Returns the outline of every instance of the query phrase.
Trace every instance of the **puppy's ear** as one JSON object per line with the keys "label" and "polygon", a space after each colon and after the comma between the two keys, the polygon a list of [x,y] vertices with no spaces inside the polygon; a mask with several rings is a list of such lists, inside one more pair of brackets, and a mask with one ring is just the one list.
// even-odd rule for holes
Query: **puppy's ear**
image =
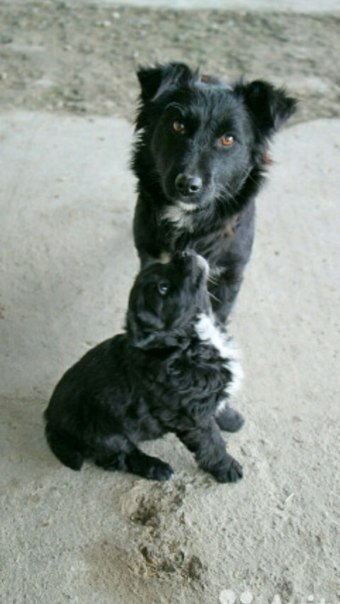
{"label": "puppy's ear", "polygon": [[127,316],[127,331],[131,344],[135,347],[144,350],[153,350],[175,346],[177,341],[176,335],[164,330],[164,324],[162,323],[156,324],[153,316],[151,323],[145,315],[142,319],[136,317],[133,312],[128,311]]}
{"label": "puppy's ear", "polygon": [[141,97],[143,102],[147,102],[153,100],[159,96],[164,92],[174,86],[185,85],[194,76],[188,66],[182,63],[173,62],[163,65],[159,65],[153,68],[141,68],[137,71],[137,75],[141,88]]}
{"label": "puppy's ear", "polygon": [[264,137],[269,137],[277,131],[296,110],[297,100],[288,96],[284,90],[276,88],[269,83],[261,80],[257,80],[247,84],[238,84],[235,88],[235,92],[242,97],[253,119],[256,126]]}
{"label": "puppy's ear", "polygon": [[133,311],[129,310],[127,314],[127,331],[132,345],[138,348],[147,349],[154,347],[155,343],[158,339],[162,324],[157,322],[156,317],[148,313],[144,312],[142,317],[138,317]]}

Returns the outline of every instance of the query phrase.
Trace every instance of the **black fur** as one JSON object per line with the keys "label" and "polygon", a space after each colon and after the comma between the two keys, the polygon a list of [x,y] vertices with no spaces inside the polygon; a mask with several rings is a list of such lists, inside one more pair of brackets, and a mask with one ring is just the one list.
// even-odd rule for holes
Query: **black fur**
{"label": "black fur", "polygon": [[[220,482],[237,481],[242,475],[241,466],[226,451],[218,426],[234,431],[242,425],[242,416],[226,406],[218,413],[218,406],[228,398],[228,389],[235,377],[235,361],[229,339],[223,327],[215,326],[207,286],[208,264],[195,253],[176,253],[169,264],[154,263],[143,269],[137,277],[130,293],[126,332],[103,342],[91,350],[66,372],[56,387],[45,413],[47,440],[52,450],[63,464],[78,471],[87,458],[105,469],[131,472],[152,479],[165,480],[171,477],[173,470],[167,463],[143,453],[137,446],[140,441],[157,438],[168,432],[175,433],[195,456],[199,466],[209,472]],[[222,348],[212,343],[201,328],[206,323],[216,339],[222,341]]]}
{"label": "black fur", "polygon": [[[262,183],[268,157],[268,141],[295,110],[296,101],[265,81],[255,81],[248,84],[240,82],[231,87],[217,79],[194,73],[183,63],[171,63],[153,68],[142,68],[138,73],[141,89],[140,107],[136,122],[137,141],[134,153],[133,168],[138,180],[139,195],[134,217],[134,239],[143,266],[151,259],[160,259],[163,254],[189,248],[204,256],[212,269],[211,291],[214,296],[213,307],[220,320],[226,321],[241,284],[244,268],[250,257],[254,234],[255,198]],[[233,144],[224,147],[221,140],[224,134],[233,137]],[[178,124],[185,128],[178,131]]]}

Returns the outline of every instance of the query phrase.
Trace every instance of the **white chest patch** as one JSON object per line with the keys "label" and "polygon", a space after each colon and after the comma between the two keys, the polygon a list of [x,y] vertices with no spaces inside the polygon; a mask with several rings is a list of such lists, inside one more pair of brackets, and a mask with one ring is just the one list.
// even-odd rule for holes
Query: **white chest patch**
{"label": "white chest patch", "polygon": [[[240,354],[238,349],[234,343],[222,329],[214,322],[214,317],[201,313],[195,326],[196,332],[200,340],[208,346],[212,346],[217,351],[221,358],[225,360],[225,367],[231,372],[231,378],[226,386],[225,391],[228,396],[234,395],[239,390],[244,374],[240,362]],[[223,408],[225,404],[220,404],[219,411]]]}
{"label": "white chest patch", "polygon": [[192,213],[198,208],[193,204],[188,204],[183,202],[179,202],[175,205],[172,205],[166,208],[165,212],[163,214],[162,218],[172,223],[174,227],[180,230],[184,230],[193,231],[193,224]]}

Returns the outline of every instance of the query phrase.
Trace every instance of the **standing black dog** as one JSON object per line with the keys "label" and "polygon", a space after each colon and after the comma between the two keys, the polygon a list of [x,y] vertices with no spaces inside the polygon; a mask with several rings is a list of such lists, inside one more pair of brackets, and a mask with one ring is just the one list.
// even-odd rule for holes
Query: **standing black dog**
{"label": "standing black dog", "polygon": [[167,463],[143,453],[137,446],[138,442],[159,437],[167,432],[174,432],[195,456],[199,466],[209,472],[220,482],[234,482],[243,476],[241,466],[226,451],[218,426],[238,429],[234,422],[234,411],[226,405],[240,378],[240,370],[235,350],[224,329],[214,318],[207,288],[208,265],[204,259],[193,253],[176,253],[168,264],[153,263],[140,272],[130,293],[126,332],[104,342],[91,350],[64,374],[54,391],[45,414],[47,440],[52,450],[63,464],[78,471],[86,458],[107,470],[119,470],[131,472],[147,478],[165,480],[171,477],[173,470]]}
{"label": "standing black dog", "polygon": [[244,268],[250,256],[254,236],[255,198],[262,183],[268,158],[268,142],[271,137],[295,110],[296,101],[263,80],[247,84],[239,83],[231,87],[217,79],[193,73],[184,63],[170,63],[162,66],[142,69],[138,72],[141,89],[141,101],[136,123],[138,137],[134,153],[133,168],[138,180],[139,195],[134,218],[134,237],[142,266],[151,259],[161,260],[177,250],[193,249],[209,262],[211,275],[210,290],[213,296],[213,308],[218,318],[225,323],[240,287]]}

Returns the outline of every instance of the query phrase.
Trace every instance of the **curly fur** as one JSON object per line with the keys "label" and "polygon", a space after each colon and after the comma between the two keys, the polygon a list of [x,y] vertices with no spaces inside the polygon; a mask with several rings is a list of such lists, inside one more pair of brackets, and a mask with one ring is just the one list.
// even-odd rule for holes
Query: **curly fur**
{"label": "curly fur", "polygon": [[141,270],[130,293],[125,332],[103,342],[91,350],[64,374],[54,391],[45,413],[47,440],[52,450],[63,464],[78,471],[87,458],[107,470],[118,470],[135,473],[146,478],[165,480],[171,477],[173,471],[170,465],[141,451],[138,447],[139,442],[160,437],[169,431],[175,433],[194,455],[200,467],[209,472],[220,482],[237,481],[242,475],[241,466],[227,452],[218,425],[233,432],[243,424],[242,416],[227,406],[228,397],[241,376],[237,353],[224,327],[217,323],[212,312],[207,286],[208,270],[206,261],[194,253],[176,253],[168,263],[154,263]]}

